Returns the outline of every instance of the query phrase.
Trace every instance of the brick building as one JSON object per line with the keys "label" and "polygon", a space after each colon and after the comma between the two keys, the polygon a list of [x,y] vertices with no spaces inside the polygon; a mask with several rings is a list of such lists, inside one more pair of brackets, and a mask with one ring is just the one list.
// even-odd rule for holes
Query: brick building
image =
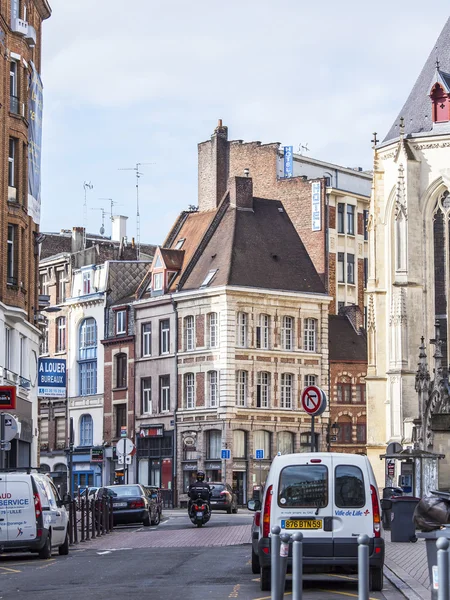
{"label": "brick building", "polygon": [[[14,412],[20,423],[20,436],[12,442],[11,451],[6,454],[9,466],[37,465],[37,374],[39,335],[36,321],[39,308],[37,279],[39,244],[40,188],[40,142],[42,115],[42,88],[39,76],[41,64],[42,22],[50,17],[51,10],[47,0],[31,0],[27,3],[7,0],[0,3],[0,123],[0,163],[1,167],[0,186],[0,386],[15,386],[17,391],[17,406]],[[34,184],[29,187],[30,178]]]}

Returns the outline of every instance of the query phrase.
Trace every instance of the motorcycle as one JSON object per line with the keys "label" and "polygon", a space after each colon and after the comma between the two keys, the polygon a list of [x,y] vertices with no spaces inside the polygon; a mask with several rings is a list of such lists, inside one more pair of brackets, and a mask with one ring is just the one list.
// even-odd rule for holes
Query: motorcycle
{"label": "motorcycle", "polygon": [[192,523],[199,528],[210,520],[211,516],[211,511],[210,507],[209,502],[201,498],[201,494],[200,493],[196,499],[192,500],[189,510],[189,517]]}

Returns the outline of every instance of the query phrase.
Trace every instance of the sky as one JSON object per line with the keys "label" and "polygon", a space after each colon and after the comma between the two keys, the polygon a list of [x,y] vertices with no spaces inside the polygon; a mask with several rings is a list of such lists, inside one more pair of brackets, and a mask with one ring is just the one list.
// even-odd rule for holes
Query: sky
{"label": "sky", "polygon": [[[44,109],[42,167],[42,231],[58,231],[84,225],[85,182],[91,182],[94,188],[86,191],[88,233],[98,233],[103,221],[101,208],[110,213],[110,198],[114,201],[113,213],[126,215],[128,239],[136,235],[136,178],[132,167],[141,162],[140,195],[140,243],[161,244],[179,212],[197,203],[197,143],[209,139],[220,118],[229,129],[229,139],[281,143],[295,148],[308,144],[308,156],[346,166],[372,168],[371,138],[374,131],[383,139],[407,97],[450,12],[447,0],[434,0],[432,9],[417,0],[378,0],[375,4],[358,1],[256,0],[135,0],[127,4],[120,0],[49,0],[54,14],[43,25],[42,76],[44,87]],[[111,233],[109,214],[105,214],[105,236]]]}

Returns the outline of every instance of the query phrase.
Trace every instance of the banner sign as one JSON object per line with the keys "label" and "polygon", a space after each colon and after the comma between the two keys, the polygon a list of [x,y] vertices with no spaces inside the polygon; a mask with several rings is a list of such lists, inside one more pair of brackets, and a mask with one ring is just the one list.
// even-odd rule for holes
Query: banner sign
{"label": "banner sign", "polygon": [[285,178],[289,178],[293,176],[293,146],[286,146],[282,149],[284,150],[284,176]]}
{"label": "banner sign", "polygon": [[65,398],[66,396],[66,359],[39,358],[38,375],[38,396]]}
{"label": "banner sign", "polygon": [[313,182],[311,187],[312,191],[312,231],[321,231],[321,181],[317,182]]}
{"label": "banner sign", "polygon": [[43,88],[41,78],[32,61],[30,61],[32,72],[30,76],[28,111],[29,125],[28,132],[28,214],[36,224],[40,224],[41,198],[41,155],[42,133],[43,97]]}
{"label": "banner sign", "polygon": [[12,410],[16,409],[16,386],[0,386],[0,410]]}

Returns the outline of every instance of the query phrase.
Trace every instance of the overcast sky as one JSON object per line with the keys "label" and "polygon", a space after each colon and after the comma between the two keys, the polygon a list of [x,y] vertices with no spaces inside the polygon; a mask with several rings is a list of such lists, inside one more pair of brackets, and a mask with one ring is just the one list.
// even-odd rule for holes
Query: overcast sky
{"label": "overcast sky", "polygon": [[[101,212],[90,208],[109,207],[107,197],[118,203],[115,212],[128,216],[127,232],[130,238],[136,233],[136,204],[134,171],[119,171],[141,162],[155,163],[141,168],[141,242],[161,243],[178,212],[197,202],[197,144],[209,138],[220,117],[229,128],[229,139],[276,141],[295,148],[308,142],[309,156],[347,166],[371,167],[371,139],[373,130],[383,139],[400,109],[450,13],[447,0],[434,0],[432,10],[419,0],[379,0],[375,4],[358,1],[260,0],[133,0],[50,0],[54,14],[43,25],[44,132],[41,231],[56,231],[83,224],[84,181],[91,181],[95,188],[88,193],[88,232],[97,233],[101,225]],[[106,234],[110,235],[110,222],[106,220]]]}

